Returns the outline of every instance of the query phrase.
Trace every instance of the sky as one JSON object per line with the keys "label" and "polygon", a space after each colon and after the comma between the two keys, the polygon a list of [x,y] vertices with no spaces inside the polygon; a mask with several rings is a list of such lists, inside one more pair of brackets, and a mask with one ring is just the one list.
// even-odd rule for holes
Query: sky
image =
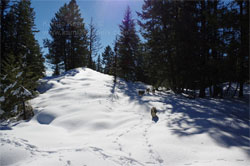
{"label": "sky", "polygon": [[[85,25],[89,24],[92,16],[94,23],[98,30],[98,33],[100,37],[102,48],[99,52],[100,55],[107,45],[113,45],[116,35],[119,34],[119,25],[122,21],[124,16],[125,10],[129,5],[132,12],[132,16],[134,19],[138,19],[136,12],[140,12],[143,4],[143,0],[76,0],[81,12],[81,15],[84,20]],[[43,40],[50,37],[48,33],[50,23],[51,19],[55,16],[55,14],[64,4],[69,2],[71,0],[31,0],[31,5],[34,9],[36,16],[35,20],[36,28],[40,31],[34,35],[39,43],[44,55],[47,53],[47,49],[43,47]],[[46,63],[47,70],[47,74],[50,75],[51,71],[49,64]],[[139,30],[138,26],[136,30]]]}

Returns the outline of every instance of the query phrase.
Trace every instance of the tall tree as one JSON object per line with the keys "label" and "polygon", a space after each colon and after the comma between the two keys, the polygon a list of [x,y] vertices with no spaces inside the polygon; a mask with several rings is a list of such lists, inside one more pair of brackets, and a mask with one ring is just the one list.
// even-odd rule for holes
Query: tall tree
{"label": "tall tree", "polygon": [[99,54],[97,59],[96,66],[96,70],[99,72],[103,72],[102,65],[102,60]]}
{"label": "tall tree", "polygon": [[7,46],[6,44],[8,41],[6,37],[8,35],[6,34],[8,29],[7,26],[7,25],[10,20],[9,20],[6,18],[7,12],[6,12],[9,7],[9,0],[1,0],[0,9],[1,9],[0,18],[0,41],[1,39],[0,44],[0,60],[1,58],[0,67],[0,72],[2,73],[3,71],[1,65],[2,67],[3,60],[5,60],[6,54],[6,46]]}
{"label": "tall tree", "polygon": [[119,65],[118,71],[118,75],[126,80],[133,80],[131,81],[137,80],[135,72],[136,68],[136,57],[139,53],[139,45],[140,41],[138,36],[136,32],[134,20],[132,18],[131,11],[129,7],[127,7],[124,18],[122,22],[119,27],[120,27],[120,34],[118,40],[117,46],[118,62],[118,67]]}
{"label": "tall tree", "polygon": [[113,74],[112,69],[114,57],[114,53],[109,45],[105,48],[105,49],[102,55],[102,63],[104,67],[103,70],[105,74],[109,74],[111,75]]}
{"label": "tall tree", "polygon": [[[22,113],[25,119],[29,117],[26,116],[25,101],[33,97],[35,88],[36,88],[38,79],[44,76],[44,66],[43,64],[44,60],[41,53],[40,48],[34,34],[37,31],[34,24],[35,14],[33,8],[31,8],[31,4],[30,0],[22,0],[12,4],[10,11],[7,13],[6,18],[9,22],[5,26],[10,28],[6,30],[5,36],[7,42],[4,44],[6,45],[4,54],[6,55],[5,59],[3,60],[3,64],[1,76],[1,90],[4,100],[1,105],[1,109],[3,109],[6,114],[4,115],[13,116]],[[14,114],[10,113],[14,110]]]}
{"label": "tall tree", "polygon": [[221,65],[224,52],[223,43],[224,40],[221,32],[223,28],[220,24],[223,19],[222,10],[223,12],[223,5],[218,0],[214,1],[179,1],[161,0],[157,1],[151,0],[145,0],[142,8],[142,12],[137,15],[141,18],[138,22],[141,28],[142,36],[146,39],[145,46],[145,56],[146,72],[150,83],[156,86],[167,86],[178,92],[182,91],[184,88],[193,89],[200,88],[200,97],[205,97],[205,88],[211,85],[216,85],[222,82],[221,76],[223,76],[220,71],[223,66]]}
{"label": "tall tree", "polygon": [[51,36],[52,40],[48,40],[48,39],[44,41],[45,47],[47,47],[49,50],[47,57],[54,66],[54,74],[60,74],[61,69],[66,71],[77,67],[81,67],[87,65],[88,47],[88,43],[87,30],[85,29],[85,25],[81,17],[80,10],[75,0],[71,0],[68,4],[64,4],[55,15],[55,16],[51,21],[49,32],[50,36]]}
{"label": "tall tree", "polygon": [[97,29],[94,24],[93,22],[93,18],[91,18],[91,19],[88,30],[88,41],[89,47],[88,47],[89,49],[88,62],[87,66],[90,68],[93,68],[93,57],[96,56],[96,55],[101,48],[100,39],[99,35],[98,37]]}
{"label": "tall tree", "polygon": [[238,81],[240,85],[239,93],[239,97],[243,97],[243,86],[245,81],[249,80],[249,1],[247,0],[238,0],[236,1],[239,6],[239,12],[238,17],[240,21],[239,22],[239,26],[238,24],[240,35],[240,45],[239,52],[237,60],[238,64]]}

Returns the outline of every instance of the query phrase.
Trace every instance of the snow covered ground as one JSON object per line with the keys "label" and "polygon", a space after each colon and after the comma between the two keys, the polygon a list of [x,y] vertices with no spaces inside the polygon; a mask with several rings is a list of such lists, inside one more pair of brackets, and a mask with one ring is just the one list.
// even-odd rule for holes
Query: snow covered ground
{"label": "snow covered ground", "polygon": [[[146,89],[146,85],[139,83],[128,83],[120,80],[114,85],[113,77],[96,72],[86,68],[80,68],[70,71],[59,77],[42,79],[41,94],[30,102],[35,110],[35,115],[30,121],[7,124],[0,124],[0,165],[45,166],[62,166],[66,165],[81,166],[152,166],[180,166],[184,165],[209,166],[245,166],[250,165],[249,108],[249,103],[240,100],[206,99],[199,99],[193,100],[168,92],[158,92],[141,96],[136,92],[140,89]],[[157,108],[159,120],[156,124],[151,119],[150,109],[154,106]]]}

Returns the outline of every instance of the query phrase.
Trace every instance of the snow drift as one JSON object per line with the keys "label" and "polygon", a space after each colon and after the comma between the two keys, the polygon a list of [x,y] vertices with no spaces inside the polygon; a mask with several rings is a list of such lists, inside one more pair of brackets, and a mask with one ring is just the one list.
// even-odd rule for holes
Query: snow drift
{"label": "snow drift", "polygon": [[[184,97],[168,92],[158,92],[141,96],[136,92],[140,89],[146,89],[147,85],[140,83],[133,83],[120,80],[114,85],[112,76],[102,74],[87,68],[79,68],[70,71],[60,76],[44,78],[38,90],[42,93],[36,98],[30,101],[35,110],[35,115],[30,121],[7,124],[1,124],[0,131],[1,144],[0,149],[1,156],[0,165],[39,165],[54,165],[110,166],[125,165],[132,166],[143,165],[173,165],[219,165],[250,165],[249,130],[249,104],[243,101],[235,100],[211,99],[212,100],[202,99],[190,100]],[[150,110],[153,106],[157,108],[159,120],[156,124],[151,119]]]}

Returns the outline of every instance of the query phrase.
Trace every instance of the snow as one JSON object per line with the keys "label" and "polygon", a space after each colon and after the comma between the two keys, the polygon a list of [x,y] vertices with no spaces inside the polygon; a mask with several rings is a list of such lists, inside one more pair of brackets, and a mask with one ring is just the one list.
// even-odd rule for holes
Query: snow
{"label": "snow", "polygon": [[14,113],[17,113],[18,111],[18,105],[15,105],[15,106],[13,110]]}
{"label": "snow", "polygon": [[13,91],[12,90],[12,95],[17,96],[17,95],[23,97],[21,96],[26,96],[27,97],[32,95],[31,92],[22,86],[20,86],[20,87]]}
{"label": "snow", "polygon": [[16,89],[17,90],[12,91],[12,95],[16,96],[17,95],[20,93],[20,87]]}
{"label": "snow", "polygon": [[[142,166],[164,166],[168,165],[175,166],[183,165],[206,166],[219,166],[223,165],[232,166],[245,166],[250,164],[249,131],[249,103],[239,100],[209,99],[199,99],[191,100],[180,95],[175,95],[171,91],[151,93],[139,96],[137,90],[146,89],[148,84],[126,82],[120,79],[114,85],[113,77],[99,73],[87,68],[77,68],[57,77],[47,77],[40,81],[41,85],[38,89],[42,94],[30,101],[35,111],[35,116],[29,121],[24,121],[0,125],[0,165],[41,166],[48,165],[59,166],[63,165],[100,166]],[[157,108],[159,120],[156,124],[152,121],[150,110],[153,106]]]}
{"label": "snow", "polygon": [[0,114],[1,116],[4,112],[0,107]]}
{"label": "snow", "polygon": [[22,88],[23,90],[22,95],[25,96],[31,96],[32,95],[30,91],[23,87]]}
{"label": "snow", "polygon": [[18,82],[13,82],[15,83],[11,84],[4,89],[4,93],[6,93],[8,90],[9,89],[13,88],[17,83]]}
{"label": "snow", "polygon": [[5,97],[3,96],[0,97],[0,102],[4,102],[5,101]]}
{"label": "snow", "polygon": [[8,75],[4,75],[2,79],[3,80],[5,80],[7,76]]}
{"label": "snow", "polygon": [[20,77],[21,76],[23,72],[19,72],[16,76],[16,78]]}

